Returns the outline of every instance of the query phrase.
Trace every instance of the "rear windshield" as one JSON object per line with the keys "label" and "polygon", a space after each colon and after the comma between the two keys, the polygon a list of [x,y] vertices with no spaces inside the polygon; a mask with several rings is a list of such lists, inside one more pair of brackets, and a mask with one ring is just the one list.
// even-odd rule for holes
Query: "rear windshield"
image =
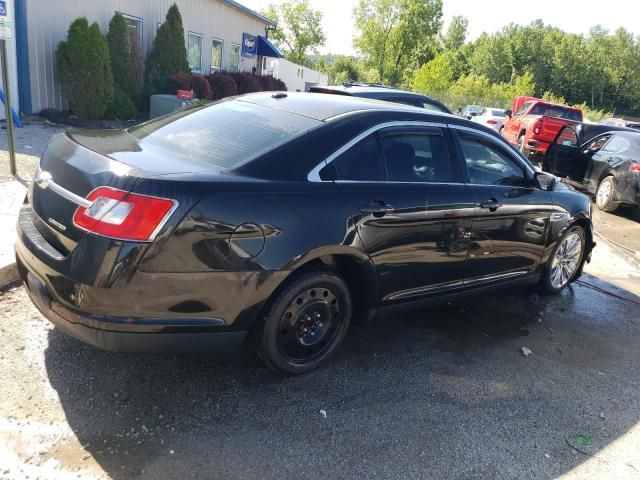
{"label": "rear windshield", "polygon": [[147,146],[158,148],[188,159],[226,169],[232,169],[259,156],[321,124],[319,121],[288,112],[239,100],[230,100],[216,103],[210,106],[190,111],[184,111],[155,120],[130,129],[129,133],[138,139],[143,149]]}
{"label": "rear windshield", "polygon": [[582,116],[580,112],[575,110],[570,109],[560,106],[552,105],[538,104],[533,107],[529,114],[532,115],[540,115],[580,122],[582,121]]}
{"label": "rear windshield", "polygon": [[505,115],[505,114],[504,110],[493,109],[492,111],[491,109],[492,116],[497,117],[504,117]]}

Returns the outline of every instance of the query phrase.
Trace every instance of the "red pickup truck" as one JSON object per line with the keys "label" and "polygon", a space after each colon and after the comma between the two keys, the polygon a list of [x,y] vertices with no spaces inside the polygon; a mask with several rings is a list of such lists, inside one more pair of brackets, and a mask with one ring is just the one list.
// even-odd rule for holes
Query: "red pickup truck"
{"label": "red pickup truck", "polygon": [[580,109],[556,104],[539,99],[528,97],[517,97],[514,101],[514,107],[512,112],[506,110],[507,118],[502,132],[504,137],[511,143],[517,146],[525,156],[545,155],[548,148],[561,128],[566,125],[582,122],[584,118]]}

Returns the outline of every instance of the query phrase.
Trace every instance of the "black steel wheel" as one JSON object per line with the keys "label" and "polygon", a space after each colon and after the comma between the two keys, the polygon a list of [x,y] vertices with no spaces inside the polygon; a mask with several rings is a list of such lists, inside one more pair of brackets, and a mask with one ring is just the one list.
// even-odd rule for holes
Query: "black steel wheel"
{"label": "black steel wheel", "polygon": [[298,374],[307,372],[317,367],[328,359],[342,342],[349,326],[352,309],[351,300],[347,286],[341,278],[334,273],[321,271],[306,273],[295,278],[269,302],[265,314],[256,328],[258,354],[266,365],[280,373],[289,374]]}

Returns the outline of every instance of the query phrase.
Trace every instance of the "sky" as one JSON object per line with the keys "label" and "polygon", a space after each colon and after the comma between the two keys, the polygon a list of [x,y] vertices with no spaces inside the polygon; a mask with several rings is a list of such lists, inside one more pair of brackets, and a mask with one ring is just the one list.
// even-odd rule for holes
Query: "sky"
{"label": "sky", "polygon": [[[600,24],[611,31],[621,26],[640,36],[640,2],[636,0],[574,0],[536,0],[532,2],[517,0],[443,0],[443,18],[446,25],[452,16],[463,15],[469,19],[469,40],[475,39],[483,32],[492,33],[511,23],[527,24],[540,17],[546,24],[550,24],[571,33],[587,33],[592,26]],[[327,40],[326,45],[320,49],[320,53],[355,54],[352,43],[355,30],[351,13],[358,0],[310,0],[312,7],[323,12],[323,25]],[[243,5],[258,11],[266,8],[269,3],[280,3],[285,0],[239,0]]]}

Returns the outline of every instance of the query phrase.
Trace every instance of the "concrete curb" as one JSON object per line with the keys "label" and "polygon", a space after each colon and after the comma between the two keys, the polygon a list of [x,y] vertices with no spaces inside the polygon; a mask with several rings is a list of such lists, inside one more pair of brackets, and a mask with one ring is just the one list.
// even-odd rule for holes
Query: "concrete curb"
{"label": "concrete curb", "polygon": [[27,189],[24,185],[17,181],[0,183],[0,219],[0,263],[0,289],[3,289],[19,280],[19,275],[15,261],[14,246],[16,231],[16,224],[19,210],[24,198]]}
{"label": "concrete curb", "polygon": [[4,289],[10,285],[16,282],[20,279],[15,261],[14,263],[8,264],[0,268],[0,290]]}

